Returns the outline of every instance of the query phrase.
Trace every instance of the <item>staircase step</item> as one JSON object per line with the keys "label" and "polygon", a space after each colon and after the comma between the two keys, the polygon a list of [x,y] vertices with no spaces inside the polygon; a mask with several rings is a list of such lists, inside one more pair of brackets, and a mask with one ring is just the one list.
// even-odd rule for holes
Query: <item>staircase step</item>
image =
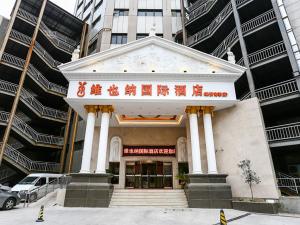
{"label": "staircase step", "polygon": [[160,207],[181,208],[187,208],[188,206],[187,200],[185,194],[183,190],[179,190],[151,189],[115,189],[110,203],[110,207],[122,207],[131,206],[136,207],[134,206],[147,207]]}

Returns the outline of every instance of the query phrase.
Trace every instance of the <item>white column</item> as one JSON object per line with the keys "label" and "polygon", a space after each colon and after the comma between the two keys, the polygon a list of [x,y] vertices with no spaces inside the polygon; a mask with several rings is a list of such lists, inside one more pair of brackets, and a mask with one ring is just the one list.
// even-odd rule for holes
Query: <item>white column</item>
{"label": "white column", "polygon": [[112,107],[110,106],[103,106],[102,110],[101,108],[102,113],[101,120],[100,135],[98,153],[98,157],[96,173],[101,173],[105,174],[106,172],[106,160],[107,150],[108,134],[109,128],[110,112],[112,112]]}
{"label": "white column", "polygon": [[217,166],[216,162],[215,149],[213,133],[212,124],[212,107],[204,107],[203,110],[203,116],[204,126],[205,136],[206,148],[208,164],[208,173],[211,174],[217,174]]}
{"label": "white column", "polygon": [[93,137],[94,133],[95,124],[96,110],[95,106],[87,106],[86,109],[88,113],[87,120],[85,135],[83,152],[82,159],[82,161],[80,173],[90,173],[91,158],[92,152]]}
{"label": "white column", "polygon": [[201,161],[200,148],[199,133],[198,126],[197,111],[197,107],[188,107],[187,111],[189,115],[190,130],[191,142],[192,155],[193,169],[192,173],[195,174],[202,174]]}

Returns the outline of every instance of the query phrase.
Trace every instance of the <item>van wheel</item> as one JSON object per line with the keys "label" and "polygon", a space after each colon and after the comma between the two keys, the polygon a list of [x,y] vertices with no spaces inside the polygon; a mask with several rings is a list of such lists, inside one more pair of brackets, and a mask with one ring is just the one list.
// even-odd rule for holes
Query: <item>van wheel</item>
{"label": "van wheel", "polygon": [[30,194],[29,198],[29,202],[33,202],[37,200],[37,193],[33,193],[31,194]]}
{"label": "van wheel", "polygon": [[15,205],[16,204],[16,200],[13,198],[9,198],[4,202],[3,207],[3,209],[7,210],[11,210]]}

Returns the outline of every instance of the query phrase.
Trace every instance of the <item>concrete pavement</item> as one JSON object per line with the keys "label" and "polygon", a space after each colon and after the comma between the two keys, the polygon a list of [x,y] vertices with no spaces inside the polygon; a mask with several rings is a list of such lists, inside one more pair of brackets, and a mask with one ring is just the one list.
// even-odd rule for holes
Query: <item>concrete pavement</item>
{"label": "concrete pavement", "polygon": [[[219,222],[219,210],[213,209],[182,209],[136,208],[74,208],[65,208],[58,206],[45,206],[43,225],[195,225],[212,225]],[[229,223],[231,225],[300,225],[300,216],[284,216],[272,215],[253,214]],[[16,209],[9,211],[0,211],[0,225],[29,225],[36,224],[35,219],[36,221],[39,211],[39,207],[22,208],[20,205]],[[245,212],[233,210],[225,210],[226,219],[229,219],[246,214]]]}

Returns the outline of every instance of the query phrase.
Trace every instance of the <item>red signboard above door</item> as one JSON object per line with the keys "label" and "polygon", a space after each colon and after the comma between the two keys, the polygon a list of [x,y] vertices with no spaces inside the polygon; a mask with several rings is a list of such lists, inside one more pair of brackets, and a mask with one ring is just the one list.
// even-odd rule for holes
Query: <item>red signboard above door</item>
{"label": "red signboard above door", "polygon": [[123,146],[123,156],[161,156],[176,157],[176,147],[174,146]]}

